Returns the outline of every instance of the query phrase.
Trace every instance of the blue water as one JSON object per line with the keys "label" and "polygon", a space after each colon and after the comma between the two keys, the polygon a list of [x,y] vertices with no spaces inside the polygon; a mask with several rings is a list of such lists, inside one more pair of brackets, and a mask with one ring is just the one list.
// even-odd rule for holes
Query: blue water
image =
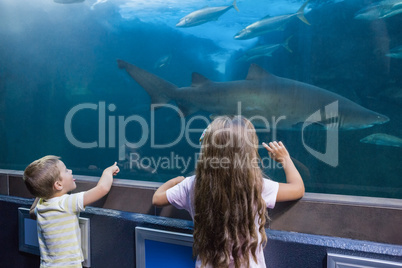
{"label": "blue water", "polygon": [[[236,40],[232,37],[243,28],[267,15],[274,16],[296,12],[304,1],[272,1],[257,0],[236,2],[240,12],[231,9],[217,20],[191,28],[178,28],[174,25],[187,14],[207,6],[228,6],[232,1],[89,1],[73,4],[59,4],[49,0],[24,1],[20,0],[0,0],[0,168],[23,170],[30,162],[47,154],[59,155],[74,174],[99,176],[104,168],[116,161],[122,166],[119,178],[142,180],[164,181],[176,175],[188,175],[193,173],[199,147],[189,145],[189,140],[195,145],[207,123],[200,120],[190,121],[195,115],[209,119],[209,112],[201,111],[185,118],[185,124],[191,123],[191,129],[198,129],[168,148],[157,148],[152,143],[151,132],[145,133],[139,121],[127,122],[125,127],[120,123],[131,117],[143,118],[154,134],[153,138],[156,144],[167,144],[179,137],[181,126],[177,112],[166,107],[156,111],[152,118],[150,96],[125,71],[118,68],[116,60],[121,59],[136,65],[180,87],[191,86],[191,74],[197,72],[214,81],[245,80],[250,63],[255,63],[276,75],[315,85],[343,96],[369,109],[390,117],[390,122],[364,129],[343,131],[339,132],[339,163],[334,167],[318,159],[308,152],[305,144],[325,154],[326,135],[322,130],[310,130],[303,143],[300,131],[278,130],[276,138],[284,141],[302,174],[308,191],[314,192],[402,198],[402,185],[401,148],[360,143],[360,139],[374,133],[385,133],[402,138],[402,75],[402,60],[384,56],[389,50],[402,44],[402,14],[375,21],[356,20],[353,15],[371,1],[311,1],[305,10],[310,27],[296,18],[289,23],[284,31],[276,31],[248,40]],[[289,46],[293,52],[280,48],[269,57],[263,57],[247,62],[237,60],[246,50],[259,45],[281,43],[292,34]],[[71,120],[71,130],[74,138],[92,148],[79,148],[66,135],[66,116],[78,105],[85,108],[76,112]],[[265,168],[265,172],[276,180],[284,181],[283,170],[276,168]],[[119,146],[122,137],[134,144],[145,138],[145,143],[135,149]],[[258,135],[261,141],[269,141],[274,138],[272,133]],[[260,153],[263,158],[266,154],[262,149]],[[173,99],[169,104],[176,106]]]}

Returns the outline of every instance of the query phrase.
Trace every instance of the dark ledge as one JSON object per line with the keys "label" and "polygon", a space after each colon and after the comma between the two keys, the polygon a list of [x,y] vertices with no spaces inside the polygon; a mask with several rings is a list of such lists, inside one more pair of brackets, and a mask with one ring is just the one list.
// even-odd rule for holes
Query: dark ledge
{"label": "dark ledge", "polygon": [[[394,199],[325,194],[307,193],[300,201],[278,203],[269,213],[271,220],[269,225],[271,229],[277,230],[347,238],[392,244],[402,245],[402,232],[400,232],[402,224],[402,200]],[[93,204],[92,206],[130,212],[181,219],[192,220],[186,211],[178,210],[171,206],[160,208],[153,207],[151,203],[153,193],[162,183],[115,179],[111,191],[107,196]],[[22,171],[0,170],[0,194],[28,198],[33,198],[26,189],[22,179]],[[92,188],[98,181],[99,177],[75,176],[77,185],[75,192],[83,191]]]}

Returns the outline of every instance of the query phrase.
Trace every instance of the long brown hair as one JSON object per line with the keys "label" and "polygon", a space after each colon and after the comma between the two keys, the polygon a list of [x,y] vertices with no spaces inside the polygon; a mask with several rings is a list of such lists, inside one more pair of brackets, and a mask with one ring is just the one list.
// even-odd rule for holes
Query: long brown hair
{"label": "long brown hair", "polygon": [[[215,267],[228,267],[232,256],[236,268],[241,267],[249,267],[249,260],[250,254],[257,263],[256,252],[261,243],[264,247],[267,240],[264,227],[267,218],[266,205],[261,196],[263,183],[262,178],[262,172],[258,164],[258,139],[254,127],[250,121],[240,116],[230,117],[225,116],[216,118],[208,127],[203,138],[201,151],[196,170],[196,180],[194,190],[194,241],[193,254],[199,256],[203,266],[209,264]],[[258,242],[258,231],[261,235],[262,239]]]}

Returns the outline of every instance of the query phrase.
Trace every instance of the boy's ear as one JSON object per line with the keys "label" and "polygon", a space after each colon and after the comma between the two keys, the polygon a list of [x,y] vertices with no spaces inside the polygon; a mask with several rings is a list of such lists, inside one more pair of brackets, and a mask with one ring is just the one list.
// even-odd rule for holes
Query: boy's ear
{"label": "boy's ear", "polygon": [[63,186],[60,180],[57,180],[54,184],[54,189],[58,191],[62,190],[63,188]]}

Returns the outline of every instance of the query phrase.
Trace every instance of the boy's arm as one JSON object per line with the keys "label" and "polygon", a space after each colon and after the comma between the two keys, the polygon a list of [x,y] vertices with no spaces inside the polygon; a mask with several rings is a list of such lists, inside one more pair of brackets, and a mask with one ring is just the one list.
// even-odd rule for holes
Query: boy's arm
{"label": "boy's arm", "polygon": [[39,200],[39,199],[40,198],[36,197],[31,207],[30,208],[29,212],[30,218],[36,220],[37,217],[36,216],[35,209],[37,204]]}
{"label": "boy's arm", "polygon": [[112,184],[113,180],[113,176],[117,174],[119,171],[119,167],[118,167],[116,162],[115,161],[114,165],[104,170],[104,171],[97,185],[93,188],[89,190],[84,193],[84,207],[100,199],[104,196],[110,191]]}
{"label": "boy's arm", "polygon": [[295,200],[303,197],[305,191],[304,184],[302,178],[300,174],[296,168],[288,152],[282,142],[270,142],[269,146],[263,142],[263,146],[269,151],[269,155],[276,161],[282,164],[285,172],[286,178],[287,183],[279,183],[279,187],[276,202],[290,201]]}
{"label": "boy's arm", "polygon": [[167,198],[166,191],[179,183],[185,179],[183,176],[179,176],[179,177],[174,178],[166,182],[157,189],[153,196],[152,203],[155,206],[165,206],[170,204]]}

